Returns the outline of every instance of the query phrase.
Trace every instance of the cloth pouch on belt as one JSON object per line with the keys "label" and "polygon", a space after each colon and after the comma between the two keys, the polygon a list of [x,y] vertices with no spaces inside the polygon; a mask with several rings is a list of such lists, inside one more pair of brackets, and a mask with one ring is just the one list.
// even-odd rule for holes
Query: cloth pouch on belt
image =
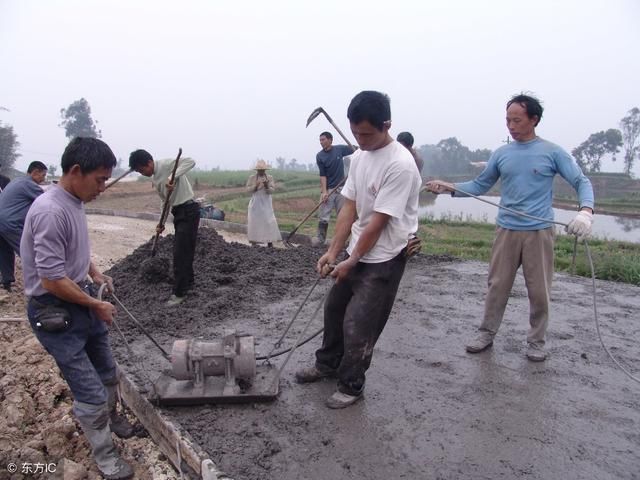
{"label": "cloth pouch on belt", "polygon": [[43,305],[38,307],[38,309],[34,316],[36,329],[51,333],[66,331],[71,326],[71,316],[65,308],[54,305]]}

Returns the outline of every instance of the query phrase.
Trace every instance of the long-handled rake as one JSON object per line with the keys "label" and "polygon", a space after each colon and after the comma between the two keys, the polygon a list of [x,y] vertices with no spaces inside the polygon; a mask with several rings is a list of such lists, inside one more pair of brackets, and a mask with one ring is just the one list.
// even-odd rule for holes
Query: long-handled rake
{"label": "long-handled rake", "polygon": [[[357,150],[353,145],[322,107],[314,109],[308,118],[306,124],[307,128],[311,122],[321,114],[323,114],[329,122],[353,151]],[[283,241],[285,246],[292,246],[291,241],[292,238],[297,231],[320,207],[323,203],[321,200],[307,215],[287,236]],[[343,186],[346,180],[346,176],[342,181],[329,192],[329,196]]]}
{"label": "long-handled rake", "polygon": [[105,186],[105,190],[111,187],[118,182],[123,178],[133,172],[135,170],[129,169],[111,182],[107,185]]}
{"label": "long-handled rake", "polygon": [[308,118],[306,123],[306,127],[316,118],[321,114],[323,114],[329,122],[336,130],[351,149],[355,151],[356,148],[353,145],[334,122],[332,119],[322,107],[318,107],[312,112]]}
{"label": "long-handled rake", "polygon": [[[322,205],[323,201],[320,201],[304,218],[287,236],[282,242],[287,246],[293,246],[291,242],[292,238],[300,227],[316,212],[321,205]],[[328,196],[332,195],[336,191],[343,186],[346,181],[346,177],[335,187],[329,191]]]}

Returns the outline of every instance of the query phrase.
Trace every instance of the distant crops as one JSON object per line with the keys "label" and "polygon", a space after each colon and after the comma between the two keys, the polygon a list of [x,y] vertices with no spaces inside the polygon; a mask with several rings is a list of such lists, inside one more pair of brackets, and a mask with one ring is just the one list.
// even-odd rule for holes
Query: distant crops
{"label": "distant crops", "polygon": [[[205,171],[195,170],[187,174],[193,183],[198,182],[212,187],[221,188],[241,187],[246,185],[247,180],[249,176],[254,174],[255,170],[223,171]],[[315,185],[319,187],[319,182],[318,173],[280,170],[272,169],[274,170],[268,170],[268,174],[272,175],[276,183],[280,183],[283,188],[288,189],[305,186]]]}

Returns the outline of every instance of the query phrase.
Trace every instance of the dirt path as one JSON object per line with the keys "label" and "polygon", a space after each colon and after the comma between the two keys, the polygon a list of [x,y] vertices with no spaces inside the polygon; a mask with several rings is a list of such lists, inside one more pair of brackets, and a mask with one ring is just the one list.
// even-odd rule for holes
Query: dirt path
{"label": "dirt path", "polygon": [[[298,350],[284,372],[277,401],[264,404],[169,408],[165,410],[208,452],[216,464],[236,479],[321,479],[332,478],[381,480],[390,478],[491,479],[497,478],[640,479],[640,387],[617,370],[599,344],[594,325],[589,280],[556,273],[549,336],[550,359],[543,364],[531,364],[524,356],[528,305],[523,280],[518,276],[503,326],[492,350],[478,355],[465,354],[462,345],[481,316],[486,282],[486,264],[420,256],[409,263],[390,321],[376,348],[363,401],[344,411],[328,411],[323,403],[336,387],[329,381],[301,387],[293,382],[294,369],[311,364],[319,338]],[[170,312],[162,306],[170,284],[146,285],[138,277],[140,262],[147,254],[144,247],[123,261],[121,257],[152,237],[155,222],[89,215],[94,260],[104,269],[116,264],[113,270],[120,297],[167,349],[177,337],[219,338],[228,326],[255,336],[259,353],[266,353],[288,322],[315,278],[312,266],[320,252],[304,246],[296,250],[273,250],[226,243],[210,232],[203,233],[198,251],[197,289],[187,303]],[[0,346],[0,478],[32,478],[22,474],[9,477],[3,467],[10,461],[58,461],[65,456],[87,470],[84,478],[97,478],[91,463],[87,445],[70,416],[70,396],[49,357],[39,347],[26,325],[3,324]],[[598,281],[598,305],[604,340],[614,353],[636,376],[640,375],[640,323],[640,287]],[[136,465],[137,479],[177,478],[147,438],[120,442]],[[120,322],[152,377],[168,366],[121,312]],[[124,350],[120,338],[111,337],[122,366],[144,387],[149,385]],[[288,338],[294,339],[329,285],[326,281],[318,287]],[[1,302],[2,316],[24,316],[24,300],[18,291]],[[169,256],[171,237],[161,241],[161,255]],[[312,330],[321,325],[318,317]]]}
{"label": "dirt path", "polygon": [[[66,480],[101,479],[91,459],[89,446],[71,412],[72,400],[70,392],[53,361],[36,339],[27,323],[3,322],[0,338],[0,479],[18,480],[35,478],[50,479],[56,473]],[[127,255],[137,246],[147,241],[155,228],[155,222],[91,215],[88,219],[94,261],[99,268],[107,269]],[[155,444],[147,437],[115,440],[134,467],[137,480],[173,480],[180,478]],[[25,307],[19,259],[16,274],[17,281],[11,294],[0,294],[0,318],[25,318]],[[36,468],[36,464],[54,466],[48,473],[23,473],[23,468]],[[19,469],[10,476],[7,468],[11,462]]]}
{"label": "dirt path", "polygon": [[[533,364],[524,358],[528,304],[523,279],[518,277],[501,331],[492,350],[476,355],[465,354],[463,345],[482,314],[487,264],[421,256],[409,262],[390,321],[376,348],[363,402],[343,411],[330,411],[322,403],[336,388],[331,381],[301,387],[292,382],[294,369],[311,364],[319,338],[299,349],[283,374],[279,399],[269,404],[186,407],[174,407],[166,410],[206,450],[219,467],[236,479],[303,479],[350,478],[358,479],[421,478],[634,479],[640,471],[640,388],[616,368],[599,345],[594,326],[589,279],[556,274],[548,345],[552,356],[544,364]],[[146,284],[139,277],[139,265],[149,252],[144,246],[112,269],[125,304],[168,350],[175,338],[219,338],[228,326],[255,336],[259,353],[266,353],[290,319],[315,278],[312,266],[320,252],[303,246],[295,250],[272,250],[225,243],[216,234],[203,230],[197,253],[196,290],[183,305],[168,311],[161,302],[170,292],[170,283]],[[636,320],[640,305],[640,287],[598,281],[598,301],[604,338],[616,356],[638,376],[640,369],[640,326]],[[123,320],[123,326],[151,379],[168,366],[132,324]],[[293,340],[328,286],[328,280],[316,290],[288,338]],[[122,365],[144,387],[149,385],[124,350],[123,344],[113,339]],[[160,242],[160,255],[170,256],[170,238]],[[322,324],[318,318],[312,330]]]}

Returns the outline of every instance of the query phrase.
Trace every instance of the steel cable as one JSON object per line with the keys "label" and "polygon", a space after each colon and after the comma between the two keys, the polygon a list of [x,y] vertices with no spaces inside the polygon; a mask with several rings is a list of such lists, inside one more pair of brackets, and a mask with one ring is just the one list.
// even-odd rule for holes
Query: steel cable
{"label": "steel cable", "polygon": [[[613,355],[605,344],[601,334],[597,306],[597,295],[595,270],[591,253],[587,240],[584,238],[585,251],[588,259],[591,272],[593,293],[592,292],[594,317],[597,334],[601,345],[607,354],[617,367],[621,370],[631,379],[640,383],[640,379],[627,370]],[[464,191],[453,186],[454,190],[465,195],[497,207],[506,210],[523,217],[567,227],[568,225],[564,223],[538,217],[531,215],[500,205]],[[574,244],[573,260],[575,261],[577,241]]]}

